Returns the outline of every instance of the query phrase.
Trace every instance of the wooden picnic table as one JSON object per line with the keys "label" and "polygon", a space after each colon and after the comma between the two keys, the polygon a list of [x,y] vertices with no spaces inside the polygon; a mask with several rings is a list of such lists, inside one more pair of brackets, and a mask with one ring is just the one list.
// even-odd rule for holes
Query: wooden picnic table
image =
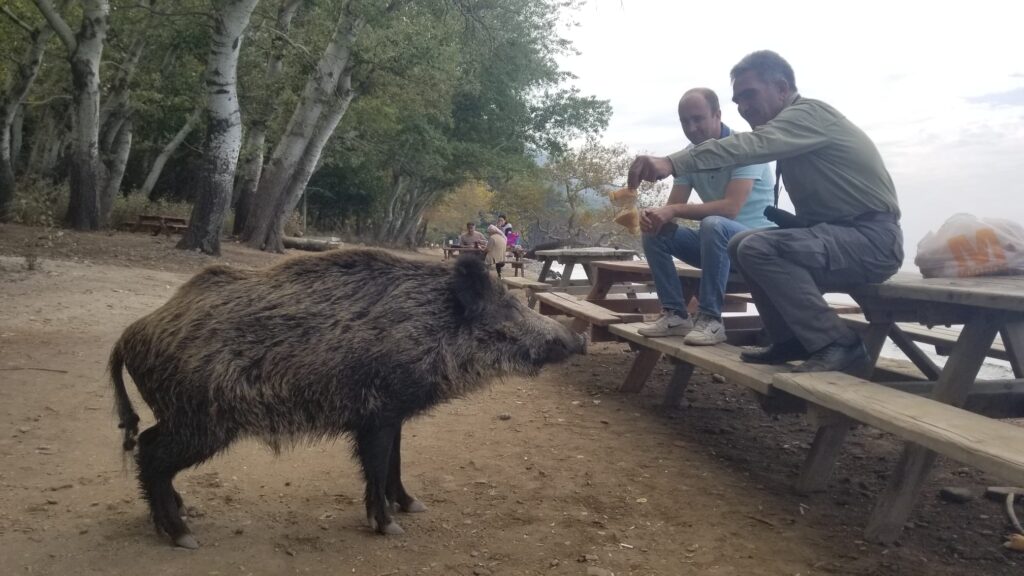
{"label": "wooden picnic table", "polygon": [[[907,443],[876,505],[865,532],[868,539],[885,543],[895,542],[903,528],[938,452],[1019,485],[1024,483],[1024,429],[998,419],[1024,417],[1024,277],[924,279],[915,274],[902,274],[884,283],[867,285],[849,292],[865,312],[856,322],[866,326],[862,336],[875,365],[870,374],[850,375],[837,372],[793,374],[788,366],[770,366],[742,363],[737,347],[726,344],[708,347],[686,346],[681,337],[649,338],[637,334],[642,324],[610,323],[607,330],[638,348],[639,353],[620,391],[637,392],[642,388],[651,364],[664,354],[676,365],[665,395],[665,407],[676,408],[695,368],[719,374],[753,391],[764,409],[771,412],[805,412],[817,431],[795,486],[801,493],[824,490],[848,430],[858,421],[897,435]],[[879,353],[887,336],[905,351],[930,381],[908,376],[894,380],[891,363],[880,362]],[[976,379],[985,357],[1000,357],[1008,359],[1015,378],[985,381]],[[938,367],[917,348],[918,343],[942,343],[950,355],[944,366]],[[920,334],[917,325],[962,325],[954,340],[945,332]],[[993,346],[997,334],[1002,335],[999,345]]]}
{"label": "wooden picnic table", "polygon": [[[949,349],[949,357],[941,369],[933,364],[923,372],[934,379],[929,398],[953,406],[962,406],[977,384],[977,377],[985,358],[993,354],[992,349],[997,334],[1001,334],[1003,349],[1018,383],[1024,383],[1024,277],[933,278],[925,279],[916,274],[900,274],[885,282],[864,286],[849,293],[860,305],[869,323],[863,337],[871,357],[877,359],[886,337],[891,337],[915,363],[930,361],[910,338],[902,338],[898,322],[909,322],[927,325],[963,325],[959,336]],[[866,531],[870,539],[891,543],[900,534],[934,461],[935,452],[908,441],[890,479],[888,486],[877,503]],[[820,427],[811,451],[821,453],[817,460],[830,466],[848,428],[848,423],[841,422]],[[951,431],[953,435],[969,434],[969,431]],[[1015,449],[1024,454],[1024,445]]]}
{"label": "wooden picnic table", "polygon": [[172,232],[181,233],[187,229],[188,225],[187,219],[179,217],[162,215],[147,215],[139,214],[137,218],[136,222],[132,224],[132,231],[137,232],[144,230],[151,230],[154,236],[158,235],[162,233],[169,236]]}
{"label": "wooden picnic table", "polygon": [[474,246],[461,246],[451,245],[442,247],[445,260],[456,256],[461,253],[474,253],[482,256],[487,251],[486,246],[480,247],[478,248]]}
{"label": "wooden picnic table", "polygon": [[582,265],[589,280],[593,283],[593,274],[591,268],[593,262],[604,260],[620,260],[631,261],[637,255],[636,251],[628,249],[597,247],[584,247],[580,248],[573,248],[538,250],[535,255],[543,262],[538,278],[538,282],[546,282],[550,272],[551,265],[556,261],[564,265],[560,285],[564,287],[570,286],[572,272],[577,264]]}

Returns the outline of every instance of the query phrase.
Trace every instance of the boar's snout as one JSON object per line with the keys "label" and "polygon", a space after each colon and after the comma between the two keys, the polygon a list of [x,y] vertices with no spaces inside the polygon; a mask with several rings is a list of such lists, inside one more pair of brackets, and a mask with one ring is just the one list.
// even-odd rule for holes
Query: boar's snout
{"label": "boar's snout", "polygon": [[584,335],[575,333],[552,320],[550,321],[558,327],[545,341],[540,353],[535,358],[535,362],[538,366],[549,363],[559,362],[573,355],[586,353],[587,339]]}

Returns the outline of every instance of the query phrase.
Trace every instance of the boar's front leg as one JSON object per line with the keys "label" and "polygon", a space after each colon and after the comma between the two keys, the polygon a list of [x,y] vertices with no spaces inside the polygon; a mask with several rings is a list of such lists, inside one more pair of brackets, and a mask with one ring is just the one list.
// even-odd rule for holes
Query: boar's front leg
{"label": "boar's front leg", "polygon": [[401,481],[401,423],[396,432],[390,458],[390,463],[386,491],[386,495],[389,503],[396,505],[400,511],[413,513],[426,511],[426,507],[418,500],[407,493]]}
{"label": "boar's front leg", "polygon": [[356,450],[362,466],[366,484],[365,501],[368,522],[371,528],[380,533],[395,535],[405,533],[402,529],[392,518],[389,511],[386,492],[391,454],[400,426],[392,424],[366,426],[356,434]]}

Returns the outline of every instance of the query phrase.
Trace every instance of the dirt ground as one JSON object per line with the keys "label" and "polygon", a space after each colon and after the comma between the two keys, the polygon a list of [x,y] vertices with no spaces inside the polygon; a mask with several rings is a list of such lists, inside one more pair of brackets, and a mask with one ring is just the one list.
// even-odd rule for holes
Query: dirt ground
{"label": "dirt ground", "polygon": [[[657,407],[671,368],[665,363],[641,395],[616,394],[632,356],[619,344],[595,344],[588,355],[548,369],[535,379],[511,379],[410,423],[403,442],[406,486],[430,508],[427,513],[400,517],[406,535],[381,538],[364,527],[361,479],[345,442],[301,446],[278,457],[254,442],[241,442],[225,455],[180,475],[176,483],[190,507],[190,524],[202,548],[195,552],[176,549],[153,531],[129,468],[124,467],[105,364],[111,345],[126,325],[162,304],[179,284],[212,258],[173,249],[173,239],[128,233],[60,234],[8,224],[0,232],[0,574],[188,574],[531,575],[820,575],[1017,575],[1024,558],[1000,547],[1008,525],[998,505],[981,498],[960,505],[936,497],[943,485],[981,489],[999,481],[942,459],[898,546],[884,547],[861,541],[862,528],[901,446],[889,436],[864,427],[852,434],[827,493],[801,497],[790,490],[813,433],[801,416],[768,417],[741,389],[701,373],[686,395],[691,407],[668,418]],[[262,267],[279,258],[227,244],[221,261],[244,267]],[[144,424],[151,418],[135,397]]]}

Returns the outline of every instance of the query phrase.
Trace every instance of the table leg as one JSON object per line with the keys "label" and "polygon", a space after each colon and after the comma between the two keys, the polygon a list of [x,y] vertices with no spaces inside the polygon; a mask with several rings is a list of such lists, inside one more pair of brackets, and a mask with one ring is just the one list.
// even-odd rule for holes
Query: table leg
{"label": "table leg", "polygon": [[695,369],[694,365],[673,358],[674,370],[665,394],[662,409],[669,411],[679,408],[682,397]]}
{"label": "table leg", "polygon": [[661,358],[662,353],[656,350],[646,348],[642,348],[638,353],[623,384],[619,387],[619,392],[632,393],[637,393],[642,389],[646,381],[656,366],[657,362]]}
{"label": "table leg", "polygon": [[617,282],[617,274],[613,271],[605,269],[598,269],[596,272],[596,277],[592,283],[591,291],[587,295],[586,300],[593,301],[605,299],[613,284]]}
{"label": "table leg", "polygon": [[[883,543],[891,543],[898,538],[934,461],[935,453],[917,444],[907,443],[883,493],[877,501],[865,532],[867,539]],[[988,312],[980,312],[966,323],[934,388],[934,399],[955,406],[962,405],[991,346],[1000,324],[998,317]]]}
{"label": "table leg", "polygon": [[1001,337],[1007,352],[1008,358],[1016,378],[1024,378],[1024,321],[1016,321],[1005,324],[1001,331]]}
{"label": "table leg", "polygon": [[890,333],[890,337],[897,346],[926,377],[930,380],[937,380],[941,373],[941,369],[925,354],[920,349],[898,326],[893,325]]}
{"label": "table leg", "polygon": [[552,258],[545,258],[542,265],[538,278],[538,282],[545,282],[549,274],[552,263]]}
{"label": "table leg", "polygon": [[576,264],[576,260],[569,260],[565,261],[561,280],[560,285],[566,288],[570,286],[572,272]]}
{"label": "table leg", "polygon": [[[846,437],[854,422],[844,418],[828,418],[826,419],[817,419],[818,427],[809,453],[802,466],[796,485],[797,492],[806,493],[821,491],[825,489]],[[873,367],[892,325],[891,323],[871,323],[862,337]],[[863,375],[857,374],[862,377],[870,376],[870,374]]]}

